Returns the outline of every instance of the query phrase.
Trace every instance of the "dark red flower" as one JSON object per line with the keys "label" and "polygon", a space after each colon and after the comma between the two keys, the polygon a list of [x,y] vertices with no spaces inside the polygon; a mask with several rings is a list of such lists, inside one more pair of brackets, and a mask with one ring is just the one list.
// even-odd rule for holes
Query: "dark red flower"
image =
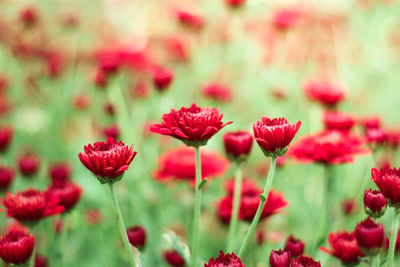
{"label": "dark red flower", "polygon": [[326,111],[324,114],[323,121],[324,119],[325,128],[328,130],[335,130],[347,132],[351,130],[355,123],[355,121],[351,115],[346,113],[343,113],[335,111]]}
{"label": "dark red flower", "polygon": [[153,77],[153,82],[155,86],[156,89],[161,92],[166,90],[170,85],[172,82],[174,77],[174,73],[170,70],[166,68],[158,66],[154,68],[152,73]]}
{"label": "dark red flower", "polygon": [[23,176],[28,177],[34,176],[38,171],[40,166],[40,158],[36,155],[31,153],[27,153],[19,157],[17,161],[19,170]]}
{"label": "dark red flower", "polygon": [[[195,178],[195,149],[188,147],[181,147],[168,151],[159,158],[159,166],[153,175],[159,180],[167,180],[171,179],[180,180],[186,180],[194,182]],[[200,157],[201,157],[202,178],[211,178],[223,175],[228,167],[229,162],[225,158],[221,157],[218,153],[209,151],[201,151]]]}
{"label": "dark red flower", "polygon": [[71,164],[68,162],[56,162],[58,163],[54,163],[50,164],[48,171],[48,174],[52,181],[65,181],[70,179],[72,168]]}
{"label": "dark red flower", "polygon": [[324,80],[311,80],[305,84],[304,89],[306,94],[311,100],[315,100],[328,107],[335,107],[339,102],[343,100],[345,96],[345,92],[341,85],[332,83],[328,81]]}
{"label": "dark red flower", "polygon": [[289,123],[285,118],[277,118],[271,119],[263,116],[262,121],[258,121],[254,123],[253,128],[255,139],[265,155],[268,157],[274,156],[273,157],[281,156],[285,154],[288,146],[298,131],[301,125],[300,121],[294,124]]}
{"label": "dark red flower", "polygon": [[35,222],[48,216],[60,213],[64,211],[64,207],[59,204],[59,200],[52,195],[51,196],[48,192],[44,192],[31,188],[25,191],[19,192],[13,195],[7,192],[2,204],[3,204],[7,210],[7,217],[12,217],[21,222]]}
{"label": "dark red flower", "polygon": [[219,108],[203,108],[197,107],[194,103],[192,106],[188,108],[183,107],[178,111],[171,109],[171,112],[163,115],[163,122],[160,124],[155,124],[150,127],[152,132],[164,135],[169,135],[182,141],[189,146],[196,146],[205,145],[209,139],[225,126],[233,122],[224,123],[220,120],[223,118],[223,113],[220,113]]}
{"label": "dark red flower", "polygon": [[342,206],[342,210],[345,215],[349,215],[353,213],[356,209],[356,204],[357,204],[355,199],[347,198],[348,199],[344,199],[341,204]]}
{"label": "dark red flower", "polygon": [[184,26],[193,30],[194,30],[198,31],[202,29],[204,25],[204,18],[199,15],[183,10],[179,9],[175,11],[175,15],[179,22]]}
{"label": "dark red flower", "polygon": [[375,255],[379,252],[381,247],[383,246],[385,234],[383,225],[375,223],[373,220],[368,217],[368,218],[361,222],[357,224],[355,229],[355,233],[358,245],[365,254],[370,255]]}
{"label": "dark red flower", "polygon": [[245,4],[246,0],[224,0],[227,6],[231,7],[232,8],[239,8],[241,7]]}
{"label": "dark red flower", "polygon": [[62,205],[65,209],[66,211],[70,211],[78,202],[80,199],[82,194],[82,190],[81,187],[71,182],[63,180],[55,180],[47,190],[48,193],[52,196],[59,199],[59,205]]}
{"label": "dark red flower", "polygon": [[330,251],[325,248],[320,248],[325,252],[332,255],[340,260],[344,263],[356,263],[359,261],[359,257],[364,257],[363,253],[359,249],[356,238],[354,232],[348,233],[350,232],[342,231],[344,232],[330,233],[329,236],[328,241],[332,250]]}
{"label": "dark red flower", "polygon": [[232,94],[230,89],[226,86],[222,84],[216,83],[206,84],[202,89],[202,92],[205,98],[206,98],[222,102],[229,102],[232,98]]}
{"label": "dark red flower", "polygon": [[365,132],[370,129],[376,129],[381,128],[381,124],[382,124],[380,117],[376,116],[372,116],[370,117],[364,118],[359,120],[359,122],[364,128]]}
{"label": "dark red flower", "polygon": [[293,257],[297,257],[303,254],[305,244],[304,243],[304,242],[299,239],[298,239],[291,235],[292,236],[289,236],[285,243],[285,250],[290,251],[292,256]]}
{"label": "dark red flower", "polygon": [[47,267],[49,266],[48,261],[48,260],[45,256],[40,254],[36,254],[35,258],[35,262],[34,267]]}
{"label": "dark red flower", "polygon": [[304,162],[315,162],[327,164],[339,164],[341,163],[352,162],[354,155],[369,151],[362,147],[363,143],[361,139],[352,135],[338,131],[325,131],[312,135],[306,136],[299,140],[290,150],[289,154],[298,160]]}
{"label": "dark red flower", "polygon": [[32,254],[35,243],[35,237],[24,231],[16,230],[12,230],[0,239],[0,257],[7,263],[12,264],[16,264],[16,265],[25,263],[29,259]]}
{"label": "dark red flower", "polygon": [[101,183],[113,183],[120,180],[125,172],[129,167],[130,164],[136,156],[137,152],[133,150],[133,146],[129,147],[125,145],[122,141],[117,142],[111,137],[107,139],[106,143],[102,142],[97,142],[84,146],[84,153],[79,153],[79,158],[83,165],[95,175]]}
{"label": "dark red flower", "polygon": [[2,152],[6,150],[9,146],[12,140],[14,135],[14,131],[12,127],[8,125],[6,126],[0,126],[0,152]]}
{"label": "dark red flower", "polygon": [[393,206],[397,207],[400,206],[400,169],[392,168],[386,166],[379,171],[375,168],[371,169],[372,179],[378,187],[380,191],[385,197],[389,206]]}
{"label": "dark red flower", "polygon": [[321,267],[321,263],[314,260],[313,259],[313,258],[305,256],[300,256],[292,260],[291,265],[291,267]]}
{"label": "dark red flower", "polygon": [[27,26],[32,26],[38,22],[39,17],[38,12],[35,7],[31,6],[24,8],[21,12],[20,17],[21,21]]}
{"label": "dark red flower", "polygon": [[117,124],[112,124],[112,125],[104,127],[103,132],[104,136],[107,138],[112,137],[110,138],[117,139],[118,139],[120,135],[120,130]]}
{"label": "dark red flower", "polygon": [[223,139],[226,153],[231,160],[236,161],[242,161],[246,159],[250,153],[252,147],[253,139],[252,135],[249,132],[245,131],[237,131],[235,132],[231,132],[224,134]]}
{"label": "dark red flower", "polygon": [[104,111],[107,115],[112,116],[116,115],[115,114],[115,111],[116,109],[114,105],[110,102],[106,102],[104,105]]}
{"label": "dark red flower", "polygon": [[8,188],[14,179],[15,175],[15,173],[14,168],[1,165],[0,166],[0,191],[4,191],[4,190],[8,189]]}
{"label": "dark red flower", "polygon": [[291,258],[291,252],[286,250],[272,250],[270,254],[269,261],[270,266],[273,267],[288,267],[290,266]]}
{"label": "dark red flower", "polygon": [[225,256],[224,251],[220,251],[219,254],[219,256],[214,259],[215,258],[210,258],[207,265],[207,263],[204,264],[204,267],[245,267],[240,258],[234,253],[229,254],[228,252]]}
{"label": "dark red flower", "polygon": [[301,14],[299,10],[292,8],[286,8],[284,9],[278,10],[273,16],[273,24],[276,29],[283,31],[285,31],[289,29],[295,25],[299,18]]}
{"label": "dark red flower", "polygon": [[173,250],[167,250],[169,251],[164,251],[163,256],[165,260],[170,266],[175,267],[181,267],[185,266],[185,261],[184,259],[177,251]]}
{"label": "dark red flower", "polygon": [[373,218],[378,218],[384,215],[385,211],[386,211],[387,205],[385,198],[385,197],[381,192],[377,190],[373,190],[370,188],[369,190],[365,190],[364,195],[364,200],[363,198],[365,212],[370,216],[375,217]]}
{"label": "dark red flower", "polygon": [[145,228],[139,225],[131,227],[130,226],[127,230],[127,234],[129,241],[131,245],[137,247],[138,249],[142,249],[145,247],[146,241],[146,232]]}

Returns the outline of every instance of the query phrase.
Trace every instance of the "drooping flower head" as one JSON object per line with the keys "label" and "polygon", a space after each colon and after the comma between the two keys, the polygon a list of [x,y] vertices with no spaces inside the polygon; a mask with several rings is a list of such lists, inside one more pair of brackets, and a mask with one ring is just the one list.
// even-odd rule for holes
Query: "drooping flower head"
{"label": "drooping flower head", "polygon": [[255,139],[265,155],[268,157],[273,157],[282,156],[286,153],[288,146],[298,131],[301,125],[300,121],[294,124],[289,123],[285,118],[277,118],[271,119],[264,116],[261,121],[257,121],[253,126],[253,130]]}
{"label": "drooping flower head", "polygon": [[192,103],[192,106],[188,108],[183,107],[177,111],[172,108],[171,112],[163,115],[163,122],[160,124],[154,124],[150,128],[152,132],[164,135],[169,135],[182,141],[189,146],[199,146],[207,144],[208,140],[225,126],[233,122],[230,122],[223,124],[222,119],[224,113],[220,113],[219,108],[201,108]]}
{"label": "drooping flower head", "polygon": [[35,242],[35,237],[31,235],[27,232],[21,230],[13,229],[0,239],[0,256],[6,263],[11,264],[16,264],[16,265],[25,263],[29,259],[32,254]]}
{"label": "drooping flower head", "polygon": [[270,266],[273,267],[288,267],[290,266],[291,258],[291,252],[286,250],[272,250],[270,254],[269,261]]}
{"label": "drooping flower head", "polygon": [[2,152],[6,151],[10,144],[12,140],[14,133],[14,131],[12,127],[8,125],[9,126],[0,126],[0,152]]}
{"label": "drooping flower head", "polygon": [[354,118],[349,114],[335,111],[326,111],[324,114],[323,119],[325,126],[326,130],[336,130],[345,132],[349,132],[352,128],[354,126],[355,122]]}
{"label": "drooping flower head", "polygon": [[304,90],[307,96],[312,100],[317,101],[329,108],[335,107],[339,102],[343,100],[345,96],[345,92],[341,85],[332,83],[332,82],[324,80],[310,80],[304,85]]}
{"label": "drooping flower head", "polygon": [[246,160],[251,150],[253,142],[253,137],[249,132],[245,131],[239,131],[235,132],[229,132],[224,135],[223,138],[226,154],[227,154],[229,159],[233,161],[238,161],[240,162]]}
{"label": "drooping flower head", "polygon": [[368,215],[375,218],[378,218],[384,215],[385,211],[386,211],[387,205],[385,198],[385,197],[381,192],[377,190],[373,190],[370,188],[369,190],[365,190],[364,195],[364,200],[363,198],[364,204],[364,209],[367,214]]}
{"label": "drooping flower head", "polygon": [[168,250],[163,252],[163,257],[164,259],[170,266],[175,267],[184,267],[185,265],[185,261],[183,257],[175,250]]}
{"label": "drooping flower head", "polygon": [[129,241],[129,243],[133,246],[137,247],[138,249],[142,249],[145,247],[146,241],[146,235],[147,237],[146,231],[144,227],[140,225],[136,225],[138,226],[129,227],[127,230],[127,233]]}
{"label": "drooping flower head", "polygon": [[208,264],[206,263],[205,262],[204,267],[245,267],[240,258],[234,253],[228,253],[225,255],[223,251],[220,251],[218,257],[209,259]]}
{"label": "drooping flower head", "polygon": [[65,209],[65,211],[69,211],[78,203],[80,199],[82,194],[82,190],[81,187],[74,183],[67,181],[59,180],[55,180],[47,190],[48,193],[54,197],[59,199],[59,205],[62,205]]}
{"label": "drooping flower head", "polygon": [[383,225],[376,223],[368,217],[368,218],[361,222],[357,224],[355,229],[355,233],[358,245],[363,252],[368,255],[376,255],[380,250],[384,243],[385,234]]}
{"label": "drooping flower head", "polygon": [[107,139],[106,143],[102,142],[98,142],[84,146],[84,152],[79,153],[79,158],[83,165],[93,173],[101,183],[113,183],[120,180],[127,169],[128,169],[130,164],[136,156],[137,152],[133,150],[133,145],[130,147],[126,146],[122,141],[117,142],[111,137]]}
{"label": "drooping flower head", "polygon": [[372,179],[375,183],[381,192],[385,197],[389,206],[400,207],[400,168],[396,169],[397,168],[391,168],[388,165],[378,171],[376,168],[371,169]]}
{"label": "drooping flower head", "polygon": [[304,243],[304,242],[299,239],[295,238],[294,236],[290,235],[286,241],[285,244],[285,250],[287,250],[291,252],[292,257],[297,257],[303,254],[305,244]]}
{"label": "drooping flower head", "polygon": [[345,264],[350,263],[355,263],[359,262],[359,258],[364,256],[360,250],[357,243],[356,237],[354,232],[350,233],[346,231],[341,232],[331,233],[329,235],[328,241],[331,247],[331,251],[325,248],[320,248],[325,252],[332,255],[340,260]]}
{"label": "drooping flower head", "polygon": [[291,267],[321,267],[321,263],[314,260],[313,258],[305,256],[300,256],[298,257],[293,259],[291,263]]}

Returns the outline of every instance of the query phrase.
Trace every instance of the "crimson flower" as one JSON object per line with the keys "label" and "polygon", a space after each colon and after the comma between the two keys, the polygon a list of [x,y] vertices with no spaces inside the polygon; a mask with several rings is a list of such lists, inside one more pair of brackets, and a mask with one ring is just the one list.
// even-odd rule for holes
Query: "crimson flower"
{"label": "crimson flower", "polygon": [[269,262],[271,267],[288,267],[290,266],[291,258],[291,252],[286,250],[272,250],[270,254]]}
{"label": "crimson flower", "polygon": [[376,168],[371,169],[372,179],[378,187],[380,191],[385,197],[387,201],[389,206],[400,207],[400,169],[392,168],[388,167],[390,166],[386,166],[378,171]]}
{"label": "crimson flower", "polygon": [[46,256],[40,254],[36,254],[35,258],[35,262],[34,267],[48,267],[49,265],[47,257],[44,257]]}
{"label": "crimson flower", "polygon": [[393,148],[397,148],[399,146],[400,142],[400,129],[390,129],[385,131],[386,135],[386,140],[388,145]]}
{"label": "crimson flower", "polygon": [[43,192],[35,189],[30,188],[25,191],[19,192],[13,195],[7,192],[2,204],[3,204],[7,210],[7,217],[12,217],[17,220],[21,222],[35,222],[40,220],[48,216],[60,213],[66,209],[61,205],[59,205],[59,200],[55,197],[47,192]]}
{"label": "crimson flower", "polygon": [[290,251],[292,256],[293,257],[297,257],[303,254],[305,244],[304,243],[304,242],[299,239],[298,239],[291,235],[292,236],[289,236],[285,243],[285,250]]}
{"label": "crimson flower", "polygon": [[9,146],[12,140],[14,133],[14,131],[12,127],[10,126],[0,126],[0,152],[6,151],[6,150]]}
{"label": "crimson flower", "polygon": [[168,53],[168,55],[172,60],[185,62],[189,60],[189,55],[188,46],[184,40],[179,38],[180,37],[173,36],[168,38],[167,38],[165,42],[165,48]]}
{"label": "crimson flower", "polygon": [[63,206],[65,209],[65,211],[69,211],[77,204],[80,199],[82,194],[82,190],[81,187],[71,182],[67,181],[59,180],[55,180],[47,190],[48,194],[55,197],[56,198],[58,198],[59,202],[58,204]]}
{"label": "crimson flower", "polygon": [[205,98],[222,102],[229,102],[232,98],[232,94],[230,88],[222,84],[216,83],[211,83],[206,85],[202,88],[202,92]]}
{"label": "crimson flower", "polygon": [[137,152],[133,150],[133,146],[129,147],[125,145],[122,141],[117,142],[111,137],[107,139],[106,143],[102,142],[97,142],[84,146],[84,152],[79,153],[79,158],[83,165],[93,173],[101,183],[113,183],[120,180],[125,172],[129,167],[130,164],[136,156]]}
{"label": "crimson flower", "polygon": [[231,121],[224,124],[221,120],[224,114],[219,112],[219,108],[201,108],[192,103],[192,106],[188,108],[183,107],[178,111],[171,109],[171,112],[163,115],[163,122],[160,124],[153,124],[150,129],[152,132],[164,135],[169,135],[182,141],[189,146],[197,146],[206,145],[209,139],[225,126],[232,123]]}
{"label": "crimson flower", "polygon": [[301,14],[299,10],[291,8],[291,9],[286,8],[284,9],[279,10],[274,14],[273,19],[273,21],[272,21],[275,28],[281,31],[285,31],[293,27],[298,20]]}
{"label": "crimson flower", "polygon": [[253,126],[253,130],[255,139],[265,155],[268,157],[272,157],[283,156],[286,152],[288,146],[298,131],[301,125],[301,120],[294,124],[289,123],[285,118],[277,118],[271,119],[264,116],[261,121],[257,121]]}
{"label": "crimson flower", "polygon": [[16,265],[25,263],[29,259],[32,254],[35,243],[35,237],[29,234],[29,232],[13,229],[0,239],[0,256],[6,263],[11,264],[16,264]]}
{"label": "crimson flower", "polygon": [[300,139],[297,144],[294,145],[289,152],[289,154],[298,160],[304,162],[316,162],[326,164],[337,164],[349,162],[352,162],[354,155],[369,151],[362,147],[363,143],[361,139],[352,135],[338,131],[325,131],[312,135],[306,136]]}
{"label": "crimson flower", "polygon": [[365,254],[370,255],[376,255],[380,250],[384,243],[385,234],[383,225],[375,223],[373,220],[368,217],[368,218],[361,222],[357,224],[355,229],[355,233],[358,245]]}
{"label": "crimson flower", "polygon": [[349,132],[352,128],[354,126],[355,122],[354,118],[349,114],[335,111],[326,111],[324,114],[323,119],[325,126],[326,130],[336,130],[340,131]]}
{"label": "crimson flower", "polygon": [[15,175],[15,172],[13,168],[11,167],[4,166],[0,165],[0,191],[5,190],[8,188],[14,179]]}
{"label": "crimson flower", "polygon": [[214,259],[215,258],[210,258],[207,265],[207,263],[204,264],[204,267],[245,267],[240,258],[234,253],[229,254],[228,252],[225,256],[224,251],[220,251],[219,254],[219,256]]}
{"label": "crimson flower", "polygon": [[364,195],[364,200],[363,198],[365,212],[370,216],[375,217],[373,218],[378,218],[384,215],[385,211],[386,211],[387,205],[385,198],[385,197],[381,192],[377,190],[373,190],[370,188],[369,190],[365,190]]}
{"label": "crimson flower", "polygon": [[65,181],[70,179],[72,168],[69,162],[56,162],[58,163],[53,163],[49,166],[48,173],[48,174],[52,181]]}
{"label": "crimson flower", "polygon": [[250,153],[252,146],[253,142],[253,138],[251,134],[249,132],[245,131],[238,131],[236,132],[232,132],[226,133],[223,137],[224,144],[226,153],[231,160],[236,161],[242,161],[246,159]]}
{"label": "crimson flower", "polygon": [[145,228],[139,225],[131,227],[130,226],[127,230],[127,234],[129,241],[129,243],[133,246],[137,247],[138,249],[142,249],[145,247],[146,241],[146,232]]}
{"label": "crimson flower", "polygon": [[356,263],[359,261],[359,257],[363,257],[364,255],[360,250],[357,243],[356,237],[354,232],[349,233],[349,232],[344,231],[342,232],[330,233],[329,236],[328,241],[332,250],[330,251],[326,248],[322,247],[321,250],[329,254],[330,254],[339,259],[345,264],[350,263]]}
{"label": "crimson flower", "polygon": [[313,258],[305,256],[300,256],[298,257],[293,259],[291,263],[291,267],[321,267],[321,266],[320,262],[314,261]]}
{"label": "crimson flower", "polygon": [[175,267],[181,267],[185,266],[185,261],[184,259],[177,251],[173,250],[167,250],[169,251],[164,251],[163,256],[165,260],[170,266]]}
{"label": "crimson flower", "polygon": [[114,139],[118,139],[120,135],[120,130],[117,124],[112,124],[112,125],[104,127],[103,129],[103,133],[106,138],[108,138],[110,137]]}
{"label": "crimson flower", "polygon": [[40,164],[40,159],[37,155],[29,153],[26,154],[21,156],[17,159],[19,170],[23,176],[28,177],[34,176],[38,171]]}
{"label": "crimson flower", "polygon": [[179,22],[184,26],[190,29],[197,31],[201,30],[204,26],[205,22],[202,16],[183,10],[179,9],[175,11],[175,15]]}
{"label": "crimson flower", "polygon": [[335,107],[339,102],[343,100],[345,96],[345,92],[341,85],[332,83],[328,81],[324,80],[311,80],[305,84],[304,89],[307,96],[311,99],[319,102],[327,107]]}
{"label": "crimson flower", "polygon": [[155,67],[153,70],[152,74],[153,76],[153,82],[155,86],[156,89],[161,92],[166,90],[169,87],[173,80],[174,76],[173,72],[170,70],[166,68],[162,67]]}
{"label": "crimson flower", "polygon": [[227,5],[232,8],[239,8],[243,6],[245,4],[246,0],[225,0],[226,5]]}
{"label": "crimson flower", "polygon": [[378,128],[373,128],[375,129],[367,129],[366,131],[366,135],[367,141],[370,146],[375,147],[381,146],[385,143],[386,139],[386,134],[382,129]]}
{"label": "crimson flower", "polygon": [[20,16],[21,21],[27,26],[32,26],[38,22],[39,18],[38,12],[36,8],[33,6],[30,6],[26,7],[21,11]]}

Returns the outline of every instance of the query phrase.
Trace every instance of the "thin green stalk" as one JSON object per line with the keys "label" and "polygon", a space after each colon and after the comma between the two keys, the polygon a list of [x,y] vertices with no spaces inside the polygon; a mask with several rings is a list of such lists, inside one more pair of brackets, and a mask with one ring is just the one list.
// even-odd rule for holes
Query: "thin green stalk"
{"label": "thin green stalk", "polygon": [[239,257],[242,257],[247,247],[250,240],[253,235],[259,220],[267,199],[272,185],[274,174],[276,162],[276,157],[272,157],[268,174],[264,190],[260,197],[261,200],[259,205],[255,216],[244,239],[238,254]]}
{"label": "thin green stalk", "polygon": [[195,147],[196,151],[196,179],[195,196],[194,217],[193,230],[192,245],[191,247],[192,251],[191,262],[190,266],[194,267],[196,266],[198,250],[198,240],[199,224],[201,209],[201,190],[200,186],[202,174],[201,173],[201,168],[200,147],[198,146]]}
{"label": "thin green stalk", "polygon": [[380,253],[378,253],[375,258],[375,263],[376,261],[375,265],[376,263],[376,267],[380,267],[381,262],[380,261]]}
{"label": "thin green stalk", "polygon": [[66,212],[64,215],[64,212],[61,216],[62,228],[60,238],[59,255],[61,259],[61,264],[64,265],[65,265],[65,261],[64,263],[65,257],[64,258],[65,251],[65,244],[67,236],[68,226],[68,215]]}
{"label": "thin green stalk", "polygon": [[374,256],[370,255],[372,256],[369,256],[369,261],[368,262],[370,267],[373,267],[374,265]]}
{"label": "thin green stalk", "polygon": [[35,241],[35,242],[32,254],[30,258],[29,259],[28,263],[28,267],[34,267],[35,263],[36,251],[37,245],[37,241]]}
{"label": "thin green stalk", "polygon": [[232,251],[235,238],[237,231],[238,218],[240,203],[241,194],[242,182],[242,167],[241,165],[238,161],[235,167],[236,167],[235,174],[235,184],[234,189],[233,208],[228,232],[227,247],[227,252]]}
{"label": "thin green stalk", "polygon": [[395,208],[393,208],[393,213],[394,211],[393,217],[391,235],[390,240],[388,253],[387,260],[387,267],[392,267],[394,258],[395,248],[397,237],[398,228],[399,214],[399,210]]}
{"label": "thin green stalk", "polygon": [[109,188],[112,199],[113,204],[117,217],[116,217],[123,243],[128,252],[129,256],[129,259],[132,267],[136,267],[136,265],[133,253],[131,249],[130,245],[126,231],[126,227],[125,226],[120,208],[116,194],[114,186],[112,183],[109,183]]}

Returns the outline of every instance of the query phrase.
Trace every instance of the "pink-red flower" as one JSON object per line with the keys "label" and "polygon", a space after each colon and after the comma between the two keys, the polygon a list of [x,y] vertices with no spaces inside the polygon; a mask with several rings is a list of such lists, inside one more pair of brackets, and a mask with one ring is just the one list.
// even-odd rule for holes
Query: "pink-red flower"
{"label": "pink-red flower", "polygon": [[364,195],[364,200],[363,198],[365,212],[370,216],[375,217],[373,218],[378,218],[384,215],[385,211],[386,211],[387,205],[385,197],[381,192],[377,190],[373,190],[370,188],[369,190],[365,190]]}
{"label": "pink-red flower", "polygon": [[326,111],[324,114],[323,121],[324,119],[325,128],[328,130],[335,130],[347,132],[351,130],[355,123],[355,121],[353,117],[349,114],[335,111]]}
{"label": "pink-red flower", "polygon": [[293,27],[297,22],[300,17],[301,13],[298,9],[292,8],[284,8],[286,9],[277,10],[273,16],[273,21],[272,21],[275,28],[282,31],[285,31]]}
{"label": "pink-red flower", "polygon": [[57,181],[55,180],[61,181],[65,181],[70,179],[72,168],[69,162],[58,162],[50,164],[48,171],[48,174],[52,181]]}
{"label": "pink-red flower", "polygon": [[335,107],[339,102],[343,100],[345,96],[345,92],[341,85],[332,83],[332,82],[325,80],[310,80],[304,85],[304,90],[307,96],[312,100],[317,101],[324,105],[328,107]]}
{"label": "pink-red flower", "polygon": [[6,150],[9,146],[12,140],[14,135],[14,131],[12,127],[8,125],[4,126],[0,126],[0,152],[2,152]]}
{"label": "pink-red flower", "polygon": [[234,253],[228,253],[225,255],[223,251],[220,251],[218,257],[209,259],[208,264],[206,263],[205,262],[204,267],[245,267],[240,258]]}
{"label": "pink-red flower", "polygon": [[321,266],[320,262],[315,261],[313,258],[305,256],[300,256],[298,257],[293,259],[291,263],[291,267],[321,267]]}
{"label": "pink-red flower", "polygon": [[235,132],[229,132],[225,134],[224,133],[223,139],[226,153],[228,156],[228,158],[234,161],[242,161],[246,159],[250,153],[252,147],[253,141],[253,137],[249,132],[245,131],[237,131]]}
{"label": "pink-red flower", "polygon": [[400,168],[396,169],[397,168],[391,168],[388,166],[383,167],[379,171],[375,168],[371,169],[372,179],[378,187],[380,191],[385,197],[387,201],[389,206],[393,206],[398,207],[400,206]]}
{"label": "pink-red flower", "polygon": [[376,255],[380,250],[384,243],[385,234],[383,225],[376,223],[368,217],[368,218],[361,222],[357,224],[355,229],[355,233],[358,245],[365,254],[370,255]]}
{"label": "pink-red flower", "polygon": [[161,92],[166,90],[170,85],[172,82],[174,77],[174,73],[169,69],[159,66],[156,67],[155,66],[152,73],[153,77],[153,82],[155,86],[156,89]]}
{"label": "pink-red flower", "polygon": [[23,176],[28,177],[34,176],[37,173],[40,166],[40,158],[36,155],[32,153],[27,153],[25,154],[20,156],[17,160],[19,170]]}
{"label": "pink-red flower", "polygon": [[253,126],[253,130],[255,139],[265,155],[268,157],[274,156],[273,157],[281,156],[285,154],[288,146],[298,131],[301,125],[300,121],[294,124],[289,123],[285,118],[277,118],[271,119],[264,116],[261,121],[257,121]]}
{"label": "pink-red flower", "polygon": [[121,179],[124,172],[128,169],[130,164],[136,156],[137,152],[133,150],[133,146],[129,147],[125,145],[122,141],[117,142],[111,137],[107,139],[106,143],[102,142],[97,142],[84,146],[84,152],[79,153],[79,158],[83,165],[95,175],[101,183],[113,183]]}
{"label": "pink-red flower", "polygon": [[4,190],[8,189],[8,188],[14,179],[15,175],[15,172],[13,168],[11,167],[0,165],[0,191],[4,191]]}
{"label": "pink-red flower", "polygon": [[172,108],[171,112],[163,115],[163,122],[160,124],[155,124],[150,127],[152,132],[164,135],[168,135],[183,141],[186,145],[195,146],[205,145],[209,139],[224,127],[232,122],[224,123],[221,121],[223,117],[223,113],[220,113],[219,108],[201,108],[192,103],[192,106],[188,108],[183,107],[177,111]]}
{"label": "pink-red flower", "polygon": [[129,243],[133,246],[137,247],[138,249],[142,249],[145,247],[146,241],[146,236],[147,236],[145,228],[143,226],[137,225],[138,226],[129,227],[127,230],[127,234],[129,241]]}
{"label": "pink-red flower", "polygon": [[185,10],[179,9],[175,11],[175,15],[178,20],[181,24],[187,28],[197,31],[200,31],[204,26],[205,22],[203,17],[197,14],[195,14]]}
{"label": "pink-red flower", "polygon": [[205,98],[222,102],[229,102],[232,98],[232,94],[230,88],[222,84],[216,83],[211,83],[206,85],[202,88],[202,92]]}
{"label": "pink-red flower", "polygon": [[0,256],[3,260],[5,262],[9,264],[15,264],[17,265],[25,263],[31,256],[34,248],[35,242],[35,237],[24,231],[13,229],[0,239]]}
{"label": "pink-red flower", "polygon": [[374,147],[381,146],[385,143],[386,139],[386,134],[382,129],[378,128],[374,128],[372,129],[367,129],[366,131],[366,135],[367,141],[369,145]]}
{"label": "pink-red flower", "polygon": [[292,257],[297,257],[303,254],[304,249],[305,245],[304,242],[299,239],[295,238],[294,236],[290,235],[286,241],[285,244],[285,250],[287,250],[291,252]]}
{"label": "pink-red flower", "polygon": [[269,261],[270,266],[273,267],[288,267],[290,266],[291,258],[291,252],[286,250],[272,250],[270,254]]}
{"label": "pink-red flower", "polygon": [[59,201],[59,205],[62,205],[65,209],[66,211],[70,211],[78,202],[80,199],[82,194],[82,190],[81,187],[74,183],[68,181],[62,180],[55,180],[47,190],[48,194],[58,199]]}
{"label": "pink-red flower", "polygon": [[342,231],[344,232],[330,233],[329,236],[328,241],[331,247],[331,251],[325,248],[320,248],[325,252],[332,255],[337,258],[341,260],[343,264],[351,263],[355,263],[359,262],[359,257],[364,257],[363,253],[359,249],[354,231],[350,233],[346,231]]}
{"label": "pink-red flower", "polygon": [[103,128],[103,133],[106,138],[108,138],[110,137],[114,139],[118,139],[120,135],[120,129],[118,125],[117,124],[113,124],[108,126],[107,126]]}
{"label": "pink-red flower", "polygon": [[163,257],[164,259],[170,266],[175,267],[184,267],[185,265],[185,261],[184,259],[177,251],[173,250],[163,251]]}

